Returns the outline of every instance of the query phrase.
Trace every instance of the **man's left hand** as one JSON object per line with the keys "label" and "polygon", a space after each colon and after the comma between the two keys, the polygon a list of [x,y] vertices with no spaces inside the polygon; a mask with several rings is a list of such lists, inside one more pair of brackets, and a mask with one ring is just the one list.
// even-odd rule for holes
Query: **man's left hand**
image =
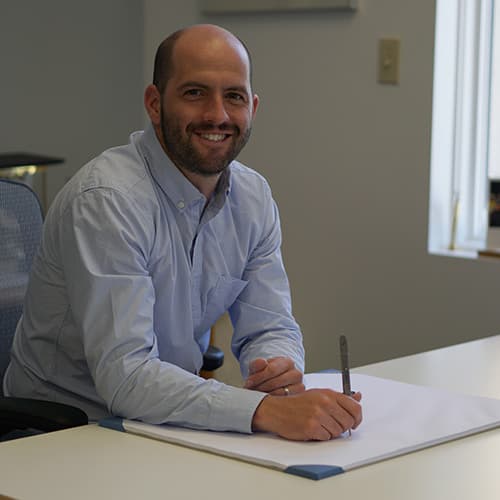
{"label": "man's left hand", "polygon": [[245,382],[244,387],[248,389],[262,391],[274,395],[278,395],[285,396],[293,394],[297,394],[305,391],[305,387],[303,383],[303,373],[297,369],[292,359],[285,357],[276,357],[271,359],[257,358],[251,361],[249,367],[249,375]]}

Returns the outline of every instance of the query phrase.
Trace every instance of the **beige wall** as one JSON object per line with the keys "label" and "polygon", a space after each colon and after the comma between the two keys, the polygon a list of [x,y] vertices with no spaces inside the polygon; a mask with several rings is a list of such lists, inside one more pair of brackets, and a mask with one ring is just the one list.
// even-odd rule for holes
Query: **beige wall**
{"label": "beige wall", "polygon": [[48,172],[48,196],[49,202],[70,176],[82,165],[108,147],[126,142],[131,131],[142,127],[143,49],[143,3],[136,0],[88,0],[81,2],[62,0],[19,0],[14,2],[2,1],[0,9],[0,147],[1,152],[25,151],[62,157],[66,160],[64,165],[51,167]]}
{"label": "beige wall", "polygon": [[[493,334],[500,331],[500,310],[498,306],[500,270],[498,263],[431,256],[426,251],[428,206],[433,58],[434,0],[360,0],[360,10],[354,15],[331,12],[318,14],[279,14],[203,17],[197,12],[195,0],[164,2],[145,0],[145,61],[151,60],[157,42],[174,27],[200,21],[218,23],[232,30],[246,41],[254,56],[256,90],[262,98],[252,140],[240,158],[267,177],[280,207],[284,238],[283,251],[293,291],[295,314],[303,329],[309,371],[338,365],[337,337],[342,332],[350,339],[353,363],[359,365]],[[401,85],[384,87],[376,82],[377,40],[384,35],[401,37]],[[149,82],[149,68],[144,79]]]}
{"label": "beige wall", "polygon": [[[4,151],[26,150],[66,157],[66,165],[49,173],[50,196],[54,195],[66,180],[80,165],[105,148],[126,142],[129,132],[143,125],[142,87],[150,81],[153,54],[158,42],[169,32],[181,26],[200,21],[220,23],[247,40],[255,61],[255,88],[262,99],[252,139],[241,159],[268,177],[281,210],[284,241],[283,251],[293,290],[294,311],[304,333],[309,371],[337,365],[337,336],[344,332],[350,339],[353,363],[357,365],[497,333],[499,329],[499,263],[431,256],[426,252],[428,207],[434,10],[432,0],[360,0],[360,9],[355,15],[334,13],[201,17],[195,0],[110,0],[106,2],[91,0],[82,5],[61,0],[5,2],[0,17],[0,53],[2,62],[0,135]],[[377,39],[382,36],[401,36],[401,83],[398,87],[378,85],[376,81]]]}

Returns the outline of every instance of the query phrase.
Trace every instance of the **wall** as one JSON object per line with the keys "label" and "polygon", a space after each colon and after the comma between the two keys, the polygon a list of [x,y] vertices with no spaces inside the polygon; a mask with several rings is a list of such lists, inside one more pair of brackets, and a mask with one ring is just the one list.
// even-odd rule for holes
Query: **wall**
{"label": "wall", "polygon": [[[280,207],[284,237],[283,251],[293,291],[294,312],[303,329],[309,371],[338,365],[337,338],[343,332],[350,340],[353,364],[359,365],[499,333],[500,318],[498,303],[500,270],[497,262],[430,256],[426,250],[428,212],[434,24],[434,0],[361,0],[357,14],[323,13],[282,13],[259,15],[201,17],[193,0],[167,3],[145,0],[146,60],[151,59],[157,43],[174,27],[201,21],[217,23],[237,33],[251,47],[255,68],[255,89],[262,99],[252,139],[240,158],[268,178]],[[376,83],[377,40],[384,35],[401,37],[401,81],[399,86],[387,86]],[[149,70],[144,77],[149,82]]]}
{"label": "wall", "polygon": [[[200,21],[219,23],[246,39],[255,59],[255,86],[261,101],[252,139],[240,158],[268,177],[281,210],[284,240],[282,249],[292,285],[295,315],[303,328],[309,371],[337,365],[337,337],[344,332],[350,339],[353,363],[357,365],[498,333],[499,263],[431,256],[426,251],[428,209],[434,5],[432,0],[361,0],[357,14],[322,13],[203,17],[199,14],[196,1],[120,0],[76,2],[21,0],[2,4],[0,19],[0,59],[3,63],[0,84],[0,134],[2,151],[24,150],[66,157],[66,165],[49,170],[49,195],[50,199],[79,166],[108,146],[125,142],[131,130],[141,127],[145,119],[142,109],[142,87],[151,80],[152,57],[157,44],[166,34],[180,26]],[[384,87],[376,83],[377,39],[382,36],[401,36],[401,85]],[[226,322],[222,329],[227,338]]]}
{"label": "wall", "polygon": [[104,149],[127,141],[130,131],[142,127],[143,53],[143,5],[139,0],[88,0],[84,2],[70,2],[62,0],[19,0],[15,2],[3,2],[0,11],[0,52],[1,68],[0,91],[0,148],[1,152],[26,151],[62,157],[66,159],[63,166],[51,167],[48,172],[48,196],[49,202],[63,184],[79,167]]}

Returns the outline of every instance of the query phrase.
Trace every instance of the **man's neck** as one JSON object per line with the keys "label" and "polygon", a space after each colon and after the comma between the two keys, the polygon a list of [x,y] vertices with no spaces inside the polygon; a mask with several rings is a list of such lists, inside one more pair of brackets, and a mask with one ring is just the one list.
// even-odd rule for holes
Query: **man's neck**
{"label": "man's neck", "polygon": [[[196,173],[176,165],[171,158],[172,162],[187,179],[205,196],[208,202],[211,198],[215,190],[220,177],[221,173],[210,175],[208,176]],[[160,144],[166,155],[170,157],[167,151],[160,128],[155,126],[155,133]]]}
{"label": "man's neck", "polygon": [[221,173],[216,174],[208,176],[199,174],[177,167],[186,178],[206,197],[207,201],[209,201],[214,193],[218,183]]}

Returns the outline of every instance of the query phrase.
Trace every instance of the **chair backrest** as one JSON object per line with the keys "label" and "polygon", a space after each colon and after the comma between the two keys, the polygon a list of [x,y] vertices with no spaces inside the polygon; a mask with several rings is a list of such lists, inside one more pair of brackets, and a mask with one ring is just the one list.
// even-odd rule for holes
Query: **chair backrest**
{"label": "chair backrest", "polygon": [[39,200],[35,192],[27,185],[16,181],[5,179],[0,179],[0,395],[3,376],[9,362],[12,342],[16,327],[22,313],[23,303],[32,262],[40,242],[43,222],[43,214]]}

